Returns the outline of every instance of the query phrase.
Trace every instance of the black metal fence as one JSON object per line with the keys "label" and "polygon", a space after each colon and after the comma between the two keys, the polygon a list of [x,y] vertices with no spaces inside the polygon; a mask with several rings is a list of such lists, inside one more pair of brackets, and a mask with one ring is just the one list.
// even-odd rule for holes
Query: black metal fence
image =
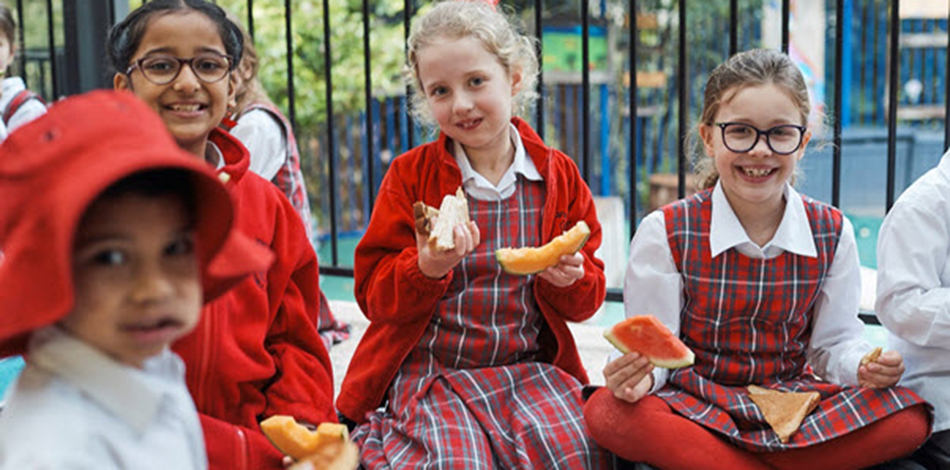
{"label": "black metal fence", "polygon": [[[763,46],[764,11],[778,11],[778,49],[794,52],[796,33],[790,29],[795,11],[791,0],[685,0],[571,1],[515,0],[505,7],[524,24],[525,32],[537,37],[544,65],[538,88],[542,98],[528,118],[548,143],[572,155],[595,195],[621,199],[624,209],[623,234],[610,234],[628,242],[649,205],[652,175],[667,172],[675,174],[677,196],[686,195],[689,165],[686,138],[696,121],[704,80],[714,66],[736,51]],[[416,12],[425,6],[412,0],[372,1],[317,0],[217,0],[244,20],[262,57],[262,77],[266,88],[296,126],[311,194],[323,242],[320,250],[323,273],[352,276],[352,246],[365,228],[383,175],[393,157],[435,135],[413,122],[407,110],[406,89],[397,79],[405,38]],[[921,152],[934,153],[947,149],[950,129],[946,124],[950,91],[947,16],[901,16],[901,0],[828,0],[824,7],[824,85],[817,92],[826,97],[827,147],[808,153],[816,155],[808,191],[847,211],[851,188],[868,188],[843,171],[851,159],[874,159],[884,170],[878,214],[886,213],[901,190],[939,155],[921,159]],[[20,65],[29,85],[49,99],[59,95],[62,40],[55,38],[56,6],[52,0],[17,0],[22,37],[34,38],[21,46]],[[38,17],[46,21],[45,35],[24,35],[22,27],[39,28]],[[623,300],[617,285],[608,290],[608,300]],[[622,256],[609,258],[608,263],[624,263]],[[943,145],[917,145],[941,140]]]}

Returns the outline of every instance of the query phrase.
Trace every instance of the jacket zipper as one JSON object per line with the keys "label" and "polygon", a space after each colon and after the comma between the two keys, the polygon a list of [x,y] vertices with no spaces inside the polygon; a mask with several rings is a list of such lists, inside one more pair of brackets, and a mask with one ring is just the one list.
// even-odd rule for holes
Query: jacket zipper
{"label": "jacket zipper", "polygon": [[243,429],[239,426],[233,426],[236,430],[239,444],[238,454],[237,470],[248,470],[248,446],[247,437]]}

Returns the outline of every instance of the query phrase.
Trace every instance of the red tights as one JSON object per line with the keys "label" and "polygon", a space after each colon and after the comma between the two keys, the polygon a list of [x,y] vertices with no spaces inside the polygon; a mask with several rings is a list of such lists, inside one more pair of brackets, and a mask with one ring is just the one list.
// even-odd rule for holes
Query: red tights
{"label": "red tights", "polygon": [[782,469],[833,469],[864,468],[910,454],[925,441],[929,433],[929,417],[923,405],[914,406],[896,413],[861,429],[830,441],[804,448],[770,453],[754,453],[743,450],[722,439],[707,429],[673,412],[663,400],[649,395],[633,405],[615,398],[607,388],[601,388],[590,397],[584,408],[585,421],[594,440],[620,457],[633,462],[644,462],[667,470],[686,469],[728,469],[732,470],[777,468]]}

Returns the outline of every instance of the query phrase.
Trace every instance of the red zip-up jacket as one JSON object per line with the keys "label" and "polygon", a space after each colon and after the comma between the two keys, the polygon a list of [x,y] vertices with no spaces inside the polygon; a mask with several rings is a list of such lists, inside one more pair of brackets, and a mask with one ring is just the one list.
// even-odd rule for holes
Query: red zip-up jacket
{"label": "red zip-up jacket", "polygon": [[320,298],[317,259],[294,207],[273,184],[248,171],[250,154],[237,140],[225,132],[215,129],[209,138],[223,154],[226,165],[221,171],[230,177],[226,184],[234,200],[237,228],[253,240],[273,251],[276,259],[269,269],[250,276],[205,307],[199,324],[192,333],[175,344],[173,348],[186,362],[186,380],[201,418],[211,470],[283,469],[282,456],[260,431],[258,421],[276,414],[284,414],[309,423],[335,422],[331,365],[327,351],[317,332]]}
{"label": "red zip-up jacket", "polygon": [[[354,266],[356,299],[370,324],[352,358],[336,403],[341,415],[358,423],[364,422],[366,413],[382,405],[388,388],[401,364],[419,340],[452,280],[453,272],[441,279],[429,279],[419,270],[412,205],[417,200],[438,208],[445,194],[453,194],[462,183],[460,168],[446,147],[452,143],[442,133],[437,141],[420,146],[394,159],[381,185],[369,225],[355,252]],[[542,214],[542,239],[545,243],[569,229],[578,221],[585,220],[592,233],[581,251],[585,259],[583,277],[570,286],[561,289],[537,277],[532,289],[545,321],[539,339],[540,351],[539,360],[557,365],[586,384],[588,379],[566,321],[582,321],[592,316],[604,301],[606,292],[603,262],[593,255],[601,243],[602,235],[590,190],[582,179],[574,162],[563,153],[546,146],[526,122],[516,118],[511,121],[517,127],[526,150],[545,182],[546,194]]]}

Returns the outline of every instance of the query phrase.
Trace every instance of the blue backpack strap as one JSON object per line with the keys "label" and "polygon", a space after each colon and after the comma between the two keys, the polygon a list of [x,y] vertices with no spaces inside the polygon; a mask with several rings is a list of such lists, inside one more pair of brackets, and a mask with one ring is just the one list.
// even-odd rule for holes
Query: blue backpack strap
{"label": "blue backpack strap", "polygon": [[46,106],[45,101],[37,94],[27,89],[24,89],[17,93],[11,101],[7,105],[2,114],[2,120],[5,125],[9,122],[10,119],[23,104],[31,99],[35,99],[45,106]]}

